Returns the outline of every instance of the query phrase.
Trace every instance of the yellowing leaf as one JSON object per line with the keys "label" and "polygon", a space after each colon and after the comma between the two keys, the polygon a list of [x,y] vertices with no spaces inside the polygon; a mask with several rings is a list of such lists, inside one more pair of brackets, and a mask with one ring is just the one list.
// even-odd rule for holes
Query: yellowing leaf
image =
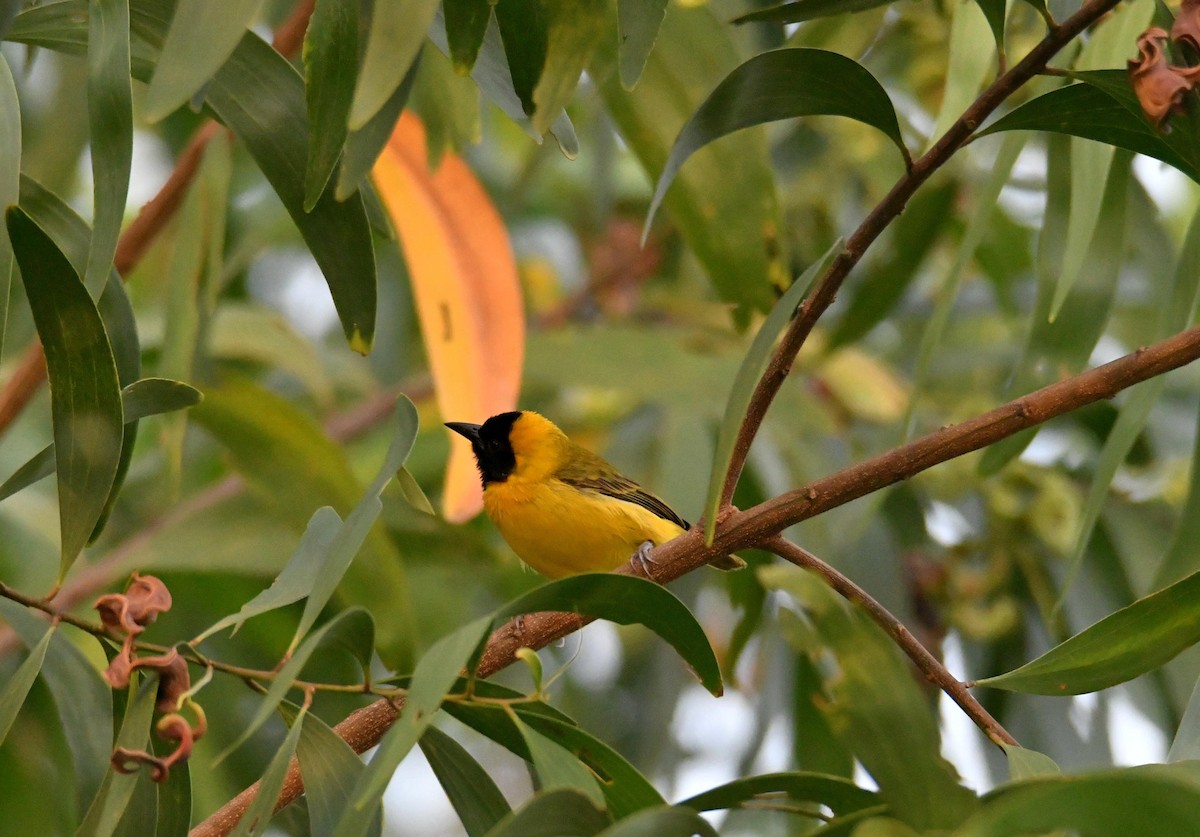
{"label": "yellowing leaf", "polygon": [[[428,171],[425,129],[419,118],[405,111],[373,170],[376,188],[400,238],[410,272],[413,291],[440,411],[446,420],[480,422],[494,414],[514,409],[519,391],[525,336],[524,312],[515,261],[503,222],[481,185],[459,156],[445,151],[436,171]],[[468,445],[456,437],[447,468],[442,511],[450,521],[463,521],[477,514],[482,507],[481,488]]]}

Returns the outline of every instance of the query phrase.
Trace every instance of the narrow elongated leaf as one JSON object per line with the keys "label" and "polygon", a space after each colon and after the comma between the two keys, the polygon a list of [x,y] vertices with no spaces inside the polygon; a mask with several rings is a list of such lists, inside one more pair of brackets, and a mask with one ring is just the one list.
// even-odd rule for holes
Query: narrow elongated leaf
{"label": "narrow elongated leaf", "polygon": [[294,649],[322,611],[365,541],[382,508],[380,495],[388,483],[404,464],[412,448],[418,428],[417,409],[405,395],[398,398],[393,421],[394,429],[393,438],[376,477],[335,534],[319,571],[315,574],[299,624],[288,651]]}
{"label": "narrow elongated leaf", "polygon": [[1097,141],[1155,158],[1172,166],[1200,183],[1200,144],[1175,132],[1164,136],[1155,130],[1143,116],[1123,70],[1099,70],[1076,74],[1085,83],[1060,88],[1023,104],[981,131],[980,135],[1013,130],[1049,131]]}
{"label": "narrow elongated leaf", "polygon": [[300,600],[311,592],[342,524],[340,516],[331,507],[322,507],[314,513],[296,549],[282,570],[269,587],[242,606],[237,613],[227,615],[197,636],[191,644],[197,644],[219,631],[232,626],[234,633],[250,618]]}
{"label": "narrow elongated leaf", "polygon": [[1019,834],[1039,834],[1064,831],[1098,837],[1124,837],[1135,834],[1199,835],[1200,831],[1194,813],[1200,802],[1200,786],[1157,766],[1155,769],[1137,768],[1086,775],[1036,780],[1000,789],[986,796],[978,812],[953,832],[954,837],[1006,837]]}
{"label": "narrow elongated leaf", "polygon": [[130,68],[130,29],[128,0],[89,0],[88,71],[88,107],[94,203],[93,230],[86,269],[83,273],[85,283],[95,297],[109,277],[125,208],[131,170],[133,134]]}
{"label": "narrow elongated leaf", "polygon": [[1194,687],[1183,716],[1176,731],[1167,755],[1167,762],[1175,762],[1200,759],[1200,678]]}
{"label": "narrow elongated leaf", "polygon": [[305,666],[317,651],[340,649],[352,653],[366,673],[370,662],[374,637],[374,623],[369,613],[361,608],[348,608],[310,634],[278,672],[245,728],[236,740],[216,758],[219,763],[240,747],[271,717],[299,677]]}
{"label": "narrow elongated leaf", "polygon": [[[130,801],[139,778],[139,771],[129,774],[119,773],[110,766],[105,775],[104,780],[76,834],[80,837],[108,837],[113,834]],[[131,750],[145,750],[148,745],[151,719],[153,714],[157,689],[157,678],[145,678],[137,688],[131,688],[122,724],[115,741],[115,746]]]}
{"label": "narrow elongated leaf", "polygon": [[861,788],[846,778],[817,773],[801,772],[790,772],[758,775],[736,780],[680,801],[678,805],[704,811],[739,808],[760,798],[778,798],[781,794],[791,801],[815,803],[829,807],[835,815],[844,815],[883,804],[877,793]]}
{"label": "narrow elongated leaf", "polygon": [[[515,262],[504,223],[480,184],[459,156],[446,152],[436,173],[428,170],[424,130],[418,118],[405,112],[374,170],[375,185],[400,237],[410,274],[441,415],[456,420],[481,421],[492,415],[514,409],[520,386],[525,330],[522,299]],[[442,510],[449,520],[462,522],[482,510],[482,491],[468,444],[454,444],[447,470]]]}
{"label": "narrow elongated leaf", "polygon": [[310,833],[316,837],[336,837],[335,827],[339,816],[349,803],[351,791],[358,776],[365,769],[365,765],[344,740],[315,715],[309,714],[305,716],[297,750],[308,806]]}
{"label": "narrow elongated leaf", "polygon": [[[568,4],[542,0],[533,0],[541,5],[548,24],[548,39],[543,67],[531,94],[534,107],[532,118],[534,130],[540,133],[547,132],[571,100],[583,71],[587,66],[603,32],[607,4],[602,0],[581,0]],[[498,18],[502,18],[501,10],[512,4],[497,5]]]}
{"label": "narrow elongated leaf", "polygon": [[760,54],[741,65],[718,85],[680,131],[660,176],[647,214],[646,231],[676,174],[690,156],[704,146],[734,131],[768,122],[808,115],[835,115],[846,116],[881,130],[897,147],[906,161],[910,159],[901,135],[894,107],[880,83],[857,62],[833,52],[813,49],[781,49]]}
{"label": "narrow elongated leaf", "polygon": [[656,40],[666,12],[667,0],[617,0],[618,30],[618,57],[619,75],[622,86],[627,90],[632,90],[637,83]]}
{"label": "narrow elongated leaf", "polygon": [[[148,416],[186,408],[199,403],[201,396],[199,391],[181,382],[157,378],[149,378],[134,382],[121,391],[126,425]],[[56,466],[55,444],[51,443],[36,454],[9,477],[0,487],[0,501],[20,490],[54,473]]]}
{"label": "narrow elongated leaf", "polygon": [[1013,745],[1001,744],[1008,760],[1010,781],[1017,781],[1061,774],[1061,770],[1055,762],[1047,756],[1039,752]]}
{"label": "narrow elongated leaf", "polygon": [[[254,34],[247,34],[229,61],[214,78],[208,90],[207,103],[242,140],[285,205],[325,276],[351,348],[364,354],[370,351],[375,327],[376,299],[376,273],[369,227],[361,196],[352,196],[339,203],[328,189],[307,212],[304,205],[304,186],[308,152],[303,83],[293,68],[274,50]],[[263,102],[271,102],[276,106],[264,110]]]}
{"label": "narrow elongated leaf", "polygon": [[[767,310],[775,300],[775,290],[790,279],[789,262],[776,231],[783,228],[763,130],[758,129],[738,132],[708,147],[679,172],[663,203],[722,299],[735,305],[734,320],[742,326],[748,324],[751,310]],[[674,4],[662,24],[660,39],[646,61],[641,83],[632,93],[622,88],[618,74],[618,46],[616,38],[603,38],[588,73],[599,85],[607,110],[644,171],[652,178],[666,166],[673,143],[701,103],[704,90],[711,89],[737,67],[741,57],[728,28],[717,18],[710,4],[685,6]]]}
{"label": "narrow elongated leaf", "polygon": [[642,624],[667,641],[693,670],[704,687],[718,697],[723,691],[720,669],[710,643],[695,618],[681,601],[663,587],[640,578],[609,573],[591,573],[564,578],[534,589],[504,606],[495,614],[498,619],[539,611],[578,613],[604,619],[619,624]]}
{"label": "narrow elongated leaf", "polygon": [[[20,103],[11,70],[5,57],[0,54],[0,206],[8,206],[18,202],[22,148],[21,133]],[[12,281],[15,264],[7,229],[0,229],[0,356],[5,348]]]}
{"label": "narrow elongated leaf", "polygon": [[958,824],[975,807],[976,795],[960,785],[954,767],[941,757],[939,732],[924,695],[919,691],[899,650],[863,612],[845,602],[814,576],[777,565],[758,569],[759,578],[768,589],[784,589],[804,606],[803,617],[784,610],[783,628],[789,643],[812,660],[822,675],[825,699],[821,708],[835,733],[857,757],[878,784],[880,796],[887,804],[892,815],[918,829],[950,828]]}
{"label": "narrow elongated leaf", "polygon": [[666,806],[662,808],[645,810],[624,818],[600,832],[601,837],[694,837],[718,837],[718,833],[711,824],[695,811],[685,807]]}
{"label": "narrow elongated leaf", "polygon": [[[113,711],[112,692],[83,652],[64,635],[54,631],[41,670],[41,674],[54,699],[63,734],[72,755],[72,765],[78,810],[85,810],[99,789],[107,769],[113,741]],[[15,602],[0,596],[0,616],[17,634],[25,645],[34,648],[44,634],[46,623]],[[93,654],[103,654],[98,640],[89,636],[81,638]]]}
{"label": "narrow elongated leaf", "polygon": [[[154,827],[155,837],[187,837],[191,821],[192,801],[190,766],[188,760],[174,764],[166,781],[157,786],[157,821]],[[155,752],[161,757],[169,753],[175,742],[160,740],[155,742]]]}
{"label": "narrow elongated leaf", "polygon": [[562,788],[539,793],[499,823],[485,837],[591,837],[603,831],[610,822],[609,816],[595,805],[587,796],[573,789]]}
{"label": "narrow elongated leaf", "polygon": [[54,626],[47,626],[40,640],[30,647],[30,652],[19,668],[13,674],[0,692],[0,744],[2,744],[25,701],[27,695],[42,667],[54,630]]}
{"label": "narrow elongated leaf", "polygon": [[[597,776],[603,777],[602,788],[608,810],[614,818],[620,818],[644,809],[664,805],[665,801],[648,779],[618,753],[602,741],[579,727],[570,719],[556,713],[544,704],[523,703],[516,707],[516,712],[525,723],[559,746],[568,750]],[[520,758],[531,760],[531,754],[524,738],[513,723],[511,715],[496,705],[447,703],[444,708],[448,714],[508,749]],[[521,694],[486,682],[477,684],[476,693],[482,697],[519,698]],[[487,691],[481,690],[486,683]]]}
{"label": "narrow elongated leaf", "polygon": [[985,17],[992,34],[998,52],[1004,52],[1007,5],[1006,0],[975,0]]}
{"label": "narrow elongated leaf", "polygon": [[[932,146],[976,98],[989,74],[996,66],[996,45],[999,39],[994,36],[994,29],[989,31],[989,21],[975,0],[958,0],[952,5],[953,19],[950,29],[945,88],[935,123],[927,141],[927,146]],[[998,0],[1000,10],[1001,32],[1005,0]],[[986,0],[993,3],[997,0]]]}
{"label": "narrow elongated leaf", "polygon": [[605,797],[594,776],[576,757],[530,727],[517,718],[514,723],[525,742],[541,788],[548,790],[559,788],[570,788],[585,794],[598,807],[605,805]]}
{"label": "narrow elongated leaf", "polygon": [[375,164],[392,134],[398,120],[410,97],[424,53],[419,53],[402,81],[378,113],[361,128],[350,133],[346,140],[335,191],[336,200],[342,201],[354,193],[370,175]]}
{"label": "narrow elongated leaf", "polygon": [[[364,493],[339,447],[324,435],[318,425],[290,402],[268,391],[242,382],[207,391],[205,401],[193,410],[192,418],[228,447],[235,467],[262,498],[299,529],[308,523],[310,510],[328,504],[347,517],[340,540],[338,563],[344,561],[378,496]],[[345,572],[341,590],[346,599],[379,614],[378,635],[379,651],[385,661],[393,665],[404,662],[412,651],[411,608],[408,599],[407,577],[393,542],[378,528],[368,533],[360,555]],[[360,501],[365,504],[352,529],[348,528],[350,513]]]}
{"label": "narrow elongated leaf", "polygon": [[190,99],[218,72],[239,45],[248,27],[258,15],[263,0],[178,0],[144,104],[145,116],[151,121],[162,119]]}
{"label": "narrow elongated leaf", "polygon": [[436,0],[383,0],[373,6],[370,29],[360,72],[357,80],[349,121],[350,130],[360,129],[381,109],[401,83],[417,55],[438,7]]}
{"label": "narrow elongated leaf", "polygon": [[717,446],[710,477],[704,510],[706,543],[711,544],[715,532],[716,516],[727,471],[732,458],[739,428],[749,406],[752,394],[769,361],[774,344],[794,316],[797,309],[815,281],[823,274],[840,250],[842,243],[839,239],[791,285],[774,306],[764,321],[744,357],[732,385],[718,434]]}
{"label": "narrow elongated leaf", "polygon": [[100,314],[70,264],[46,234],[20,208],[9,208],[6,216],[9,233],[45,354],[50,385],[59,493],[61,542],[60,579],[78,556],[104,511],[119,463],[123,430],[122,404],[116,366]]}
{"label": "narrow elongated leaf", "polygon": [[509,0],[502,5],[496,4],[495,14],[506,57],[513,89],[519,100],[526,115],[531,116],[535,114],[534,90],[543,72],[547,58],[550,24],[550,8],[540,0]]}
{"label": "narrow elongated leaf", "polygon": [[979,685],[1034,694],[1083,694],[1116,685],[1159,667],[1200,640],[1200,571],[1164,589],[1136,601],[1087,628],[1034,660],[1010,672],[978,681]]}
{"label": "narrow elongated leaf", "polygon": [[247,361],[292,375],[301,383],[319,406],[330,407],[335,403],[334,383],[321,361],[317,346],[299,333],[287,317],[277,310],[261,305],[222,300],[220,307],[213,312],[206,333],[208,356],[226,360]]}
{"label": "narrow elongated leaf", "polygon": [[863,11],[892,3],[896,0],[797,0],[793,2],[785,3],[745,14],[735,18],[733,22],[739,24],[750,22],[796,23],[839,14]]}
{"label": "narrow elongated leaf", "polygon": [[468,74],[474,66],[479,50],[487,30],[492,11],[492,4],[485,0],[443,0],[446,33],[449,51],[455,71],[464,75]]}
{"label": "narrow elongated leaf", "polygon": [[466,625],[434,643],[418,662],[400,716],[383,738],[372,760],[356,780],[348,805],[338,820],[334,833],[341,837],[355,837],[365,834],[378,813],[382,795],[396,768],[432,722],[446,692],[455,682],[461,669],[469,666],[479,653],[493,620],[487,616]]}
{"label": "narrow elongated leaf", "polygon": [[265,834],[288,769],[292,757],[296,750],[308,712],[308,706],[301,707],[297,715],[292,719],[288,734],[272,757],[260,780],[258,792],[239,820],[232,833],[232,837],[247,837]]}
{"label": "narrow elongated leaf", "polygon": [[305,35],[303,56],[309,132],[304,205],[305,212],[312,210],[326,186],[342,152],[347,135],[347,125],[357,74],[358,50],[358,4],[341,0],[317,0]]}
{"label": "narrow elongated leaf", "polygon": [[454,739],[434,726],[428,726],[419,741],[421,749],[469,837],[480,837],[512,811],[505,798],[484,768]]}

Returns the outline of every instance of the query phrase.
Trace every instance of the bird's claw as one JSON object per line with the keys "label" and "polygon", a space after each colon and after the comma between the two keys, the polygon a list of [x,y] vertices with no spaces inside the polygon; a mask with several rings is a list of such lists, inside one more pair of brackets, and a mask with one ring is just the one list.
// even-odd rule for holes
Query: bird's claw
{"label": "bird's claw", "polygon": [[651,566],[658,566],[658,562],[653,559],[650,554],[655,545],[652,541],[647,540],[641,543],[636,551],[630,559],[640,570],[642,574],[653,579],[653,574],[651,570]]}

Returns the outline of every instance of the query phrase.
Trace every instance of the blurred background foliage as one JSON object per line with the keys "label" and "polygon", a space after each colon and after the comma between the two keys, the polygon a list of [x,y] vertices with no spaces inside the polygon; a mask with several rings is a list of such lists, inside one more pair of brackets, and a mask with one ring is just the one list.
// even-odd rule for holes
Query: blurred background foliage
{"label": "blurred background foliage", "polygon": [[[871,210],[904,170],[887,138],[856,121],[820,116],[759,126],[718,141],[688,161],[642,246],[639,241],[654,182],[684,121],[732,68],[767,49],[801,46],[836,51],[863,64],[891,95],[910,149],[925,147],[995,75],[998,60],[982,2],[898,2],[794,25],[729,22],[767,4],[672,2],[637,87],[623,90],[609,4],[598,3],[602,36],[568,107],[575,147],[559,133],[537,142],[453,66],[436,34],[423,46],[407,104],[426,124],[430,163],[460,153],[481,181],[511,235],[528,322],[520,406],[540,411],[693,520],[699,515],[727,392],[760,318],[790,281]],[[244,144],[221,135],[209,144],[182,206],[127,280],[145,374],[187,380],[206,396],[197,409],[142,420],[127,477],[106,529],[65,577],[80,612],[136,569],[165,579],[176,603],[145,635],[162,644],[193,636],[255,595],[280,570],[318,506],[348,512],[381,462],[391,434],[385,418],[398,391],[416,402],[421,425],[406,469],[437,506],[450,444],[441,422],[485,417],[438,414],[404,255],[373,197],[367,201],[378,273],[374,350],[364,358],[349,348],[316,261]],[[922,189],[852,275],[777,398],[757,439],[734,504],[746,507],[1189,325],[1193,302],[1175,290],[1197,272],[1183,246],[1197,203],[1197,186],[1167,165],[1079,139],[1020,132],[973,141]],[[866,587],[966,678],[1009,671],[1101,617],[1197,569],[1200,554],[1188,528],[1198,373],[1186,369],[1053,422],[1019,445],[963,458],[797,526],[786,534]],[[784,595],[755,575],[696,572],[672,586],[704,625],[728,676],[726,697],[713,703],[663,644],[639,629],[597,625],[543,652],[554,703],[627,758],[672,800],[752,772],[801,768],[854,776],[855,742],[813,704],[824,677]],[[457,526],[415,508],[395,483],[384,489],[382,517],[327,613],[358,603],[372,611],[387,661],[408,660],[454,628],[537,584],[481,516]],[[1048,754],[1067,771],[1164,759],[1200,669],[1194,648],[1162,669],[1106,692],[1072,699],[981,691],[982,700],[1026,747]],[[20,171],[91,219],[93,182],[87,119],[88,60],[22,34],[22,10],[3,45],[20,103]],[[61,694],[39,679],[0,752],[0,791],[7,833],[70,833],[81,814]],[[194,821],[259,777],[286,730],[268,724],[237,757],[211,762],[243,729],[255,697],[237,678],[217,675],[203,693],[210,728],[191,762]],[[0,579],[33,596],[49,590],[58,572],[58,503],[49,479],[0,503]],[[147,87],[134,83],[135,125],[127,220],[156,190],[205,116],[183,106],[153,125],[140,117]],[[386,807],[388,834],[456,834],[456,820],[414,755],[403,767]],[[1122,68],[1155,7],[1128,2],[1055,64],[1090,69]],[[209,656],[269,670],[287,645],[300,603],[206,641]],[[945,753],[978,791],[1005,780],[1009,766],[947,709]],[[0,473],[10,474],[52,439],[48,391],[43,388],[3,436]],[[442,725],[481,761],[513,802],[529,792],[521,762],[453,721]],[[7,381],[36,332],[19,280],[10,288],[0,378]],[[1045,31],[1033,5],[1009,5],[1005,51],[1019,58]],[[799,821],[767,810],[729,814],[724,834],[793,834]],[[252,22],[256,33],[274,31],[292,11],[292,0],[267,0]],[[311,711],[333,725],[363,700],[323,693]],[[353,681],[350,662],[331,656],[308,669],[309,680]],[[11,631],[2,634],[1,681],[24,659]],[[302,803],[273,820],[282,833],[307,833]],[[102,667],[96,640],[65,629],[58,633]],[[1046,77],[1015,94],[1013,106],[1058,84]],[[1125,409],[1154,386],[1140,423]],[[527,690],[524,669],[497,679]],[[1050,3],[1061,20],[1076,4]]]}

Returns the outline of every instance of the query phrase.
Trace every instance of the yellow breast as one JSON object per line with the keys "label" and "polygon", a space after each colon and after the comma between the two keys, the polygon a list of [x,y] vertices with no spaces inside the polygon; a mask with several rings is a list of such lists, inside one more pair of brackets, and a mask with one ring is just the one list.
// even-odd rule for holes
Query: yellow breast
{"label": "yellow breast", "polygon": [[610,571],[625,563],[644,541],[660,545],[684,533],[682,528],[637,505],[590,491],[581,491],[552,478],[533,482],[511,479],[505,482],[488,484],[484,492],[485,510],[507,542],[524,562],[542,575],[553,578],[594,571]]}

